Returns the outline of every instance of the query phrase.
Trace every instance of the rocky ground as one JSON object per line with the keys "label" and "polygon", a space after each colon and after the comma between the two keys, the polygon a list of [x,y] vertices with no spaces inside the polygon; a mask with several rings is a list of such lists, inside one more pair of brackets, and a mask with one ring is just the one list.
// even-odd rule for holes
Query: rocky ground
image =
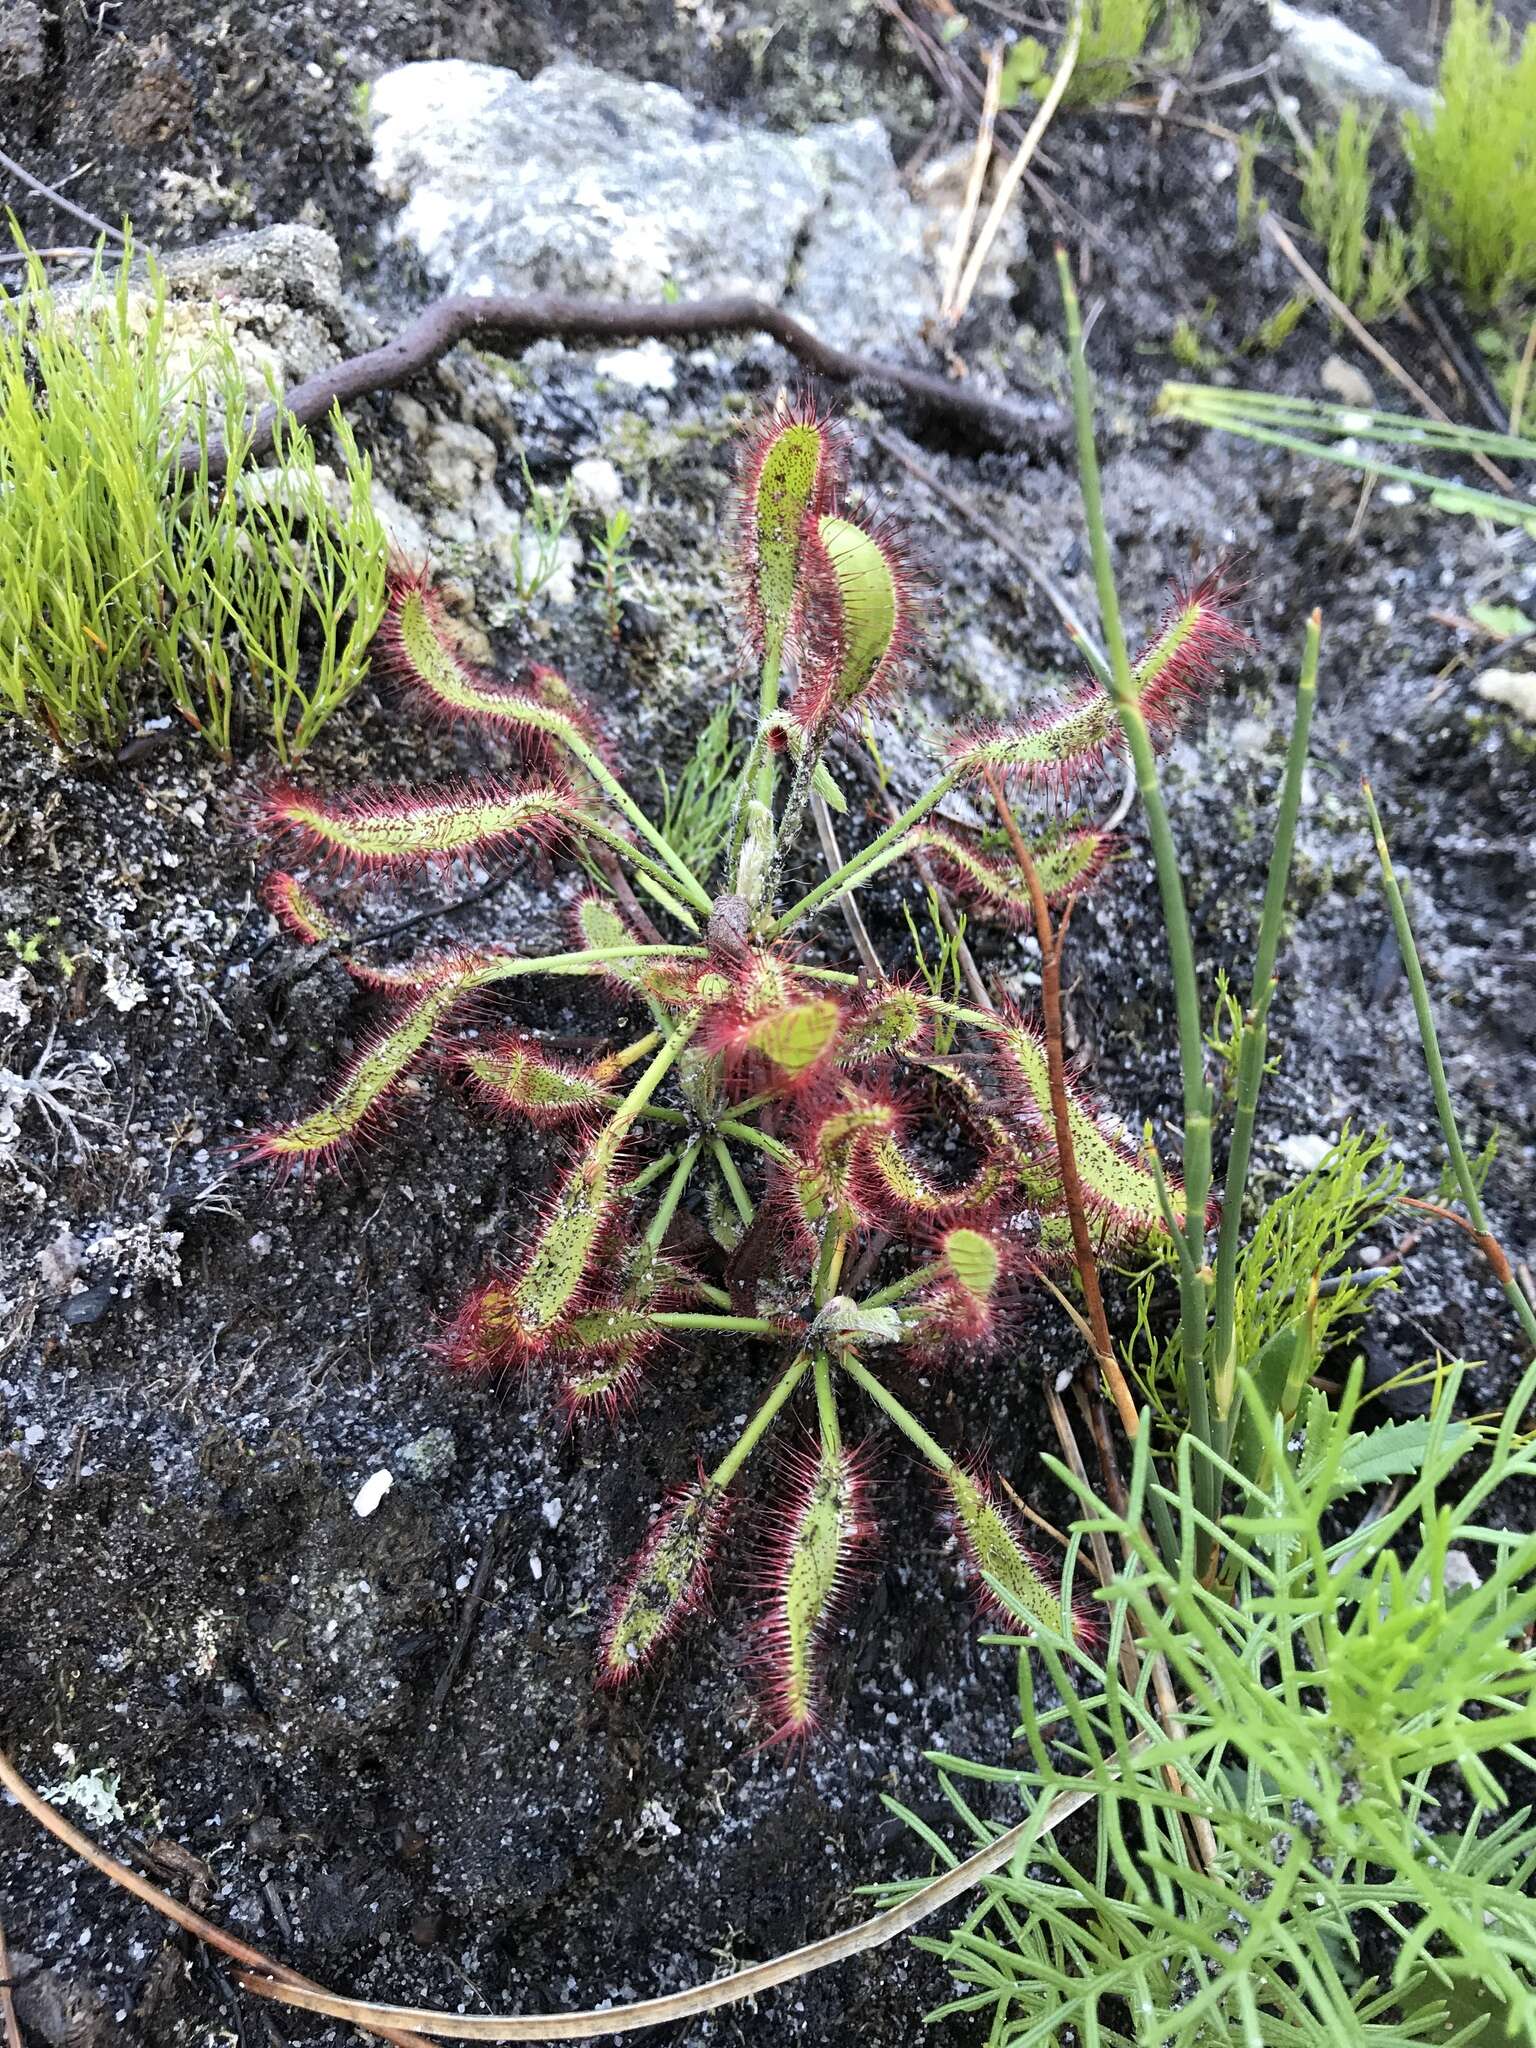
{"label": "rocky ground", "polygon": [[[924,1866],[883,1793],[935,1814],[924,1749],[1004,1756],[1011,1723],[1007,1657],[982,1647],[928,1488],[891,1449],[880,1471],[885,1563],[853,1606],[832,1667],[838,1722],[801,1760],[761,1752],[740,1663],[751,1601],[738,1571],[660,1671],[615,1702],[589,1684],[603,1589],[669,1481],[728,1438],[756,1383],[739,1353],[684,1351],[617,1427],[564,1434],[529,1394],[444,1382],[426,1344],[542,1186],[542,1156],[429,1083],[380,1146],[310,1191],[230,1167],[229,1141],[309,1103],[367,1016],[339,968],[299,962],[256,902],[252,802],[270,767],[253,747],[231,774],[179,735],[148,729],[116,764],[64,765],[3,731],[0,1010],[0,1727],[16,1762],[94,1832],[253,1942],[333,1986],[479,2011],[552,2008],[667,1990],[857,1918],[857,1886]],[[851,343],[934,360],[933,282],[968,143],[888,16],[855,7],[284,5],[24,5],[0,36],[6,149],[167,256],[174,302],[194,325],[216,302],[252,358],[290,380],[386,331],[435,284],[686,294],[740,279]],[[1468,604],[1536,602],[1531,544],[1276,456],[1150,420],[1179,317],[1232,350],[1288,297],[1291,275],[1235,230],[1229,146],[1206,132],[1131,115],[1065,118],[1049,136],[1047,180],[1086,259],[1112,524],[1130,610],[1150,619],[1170,575],[1240,550],[1254,646],[1167,768],[1207,981],[1247,957],[1302,620],[1321,604],[1327,650],[1259,1178],[1273,1192],[1348,1122],[1386,1128],[1413,1184],[1433,1190],[1438,1148],[1404,986],[1362,828],[1359,775],[1372,774],[1411,897],[1470,1136],[1501,1135],[1489,1196],[1512,1254],[1533,1251],[1536,728],[1478,693]],[[644,794],[741,670],[725,555],[733,427],[790,366],[759,343],[581,353],[540,346],[513,365],[466,352],[356,415],[398,543],[430,556],[495,660],[555,659],[598,705]],[[977,449],[891,408],[855,417],[856,470],[909,528],[933,587],[930,650],[885,758],[910,780],[934,718],[1024,703],[1070,659],[1054,612],[991,537],[926,490],[892,451],[909,451],[1092,609],[1075,487],[1059,435],[1029,456]],[[286,2013],[273,2033],[206,1957],[0,1806],[0,1898],[29,2042],[334,2042],[344,2031]],[[1132,818],[1125,862],[1073,919],[1071,1024],[1099,1095],[1134,1125],[1177,1108],[1171,1013],[1147,849]],[[906,2044],[947,1987],[933,1961],[899,1945],[675,2035],[680,2043]],[[1476,1400],[1496,1404],[1515,1359],[1499,1303],[1458,1245],[1424,1237],[1364,1343],[1374,1379],[1438,1354],[1478,1359]],[[1063,392],[1050,230],[1031,200],[945,355],[1052,415]],[[1021,1492],[1055,1517],[1038,1378],[1074,1360],[1068,1332],[1037,1310],[1013,1360],[927,1395],[954,1440],[984,1438]],[[370,684],[324,734],[310,768],[328,786],[473,769],[478,759]],[[573,883],[532,865],[454,922],[464,938],[553,939]],[[528,509],[522,456],[536,485],[577,490],[560,576],[532,605],[514,587]],[[635,580],[614,642],[590,576],[595,532],[615,488],[636,516]],[[1255,379],[1315,392],[1330,354],[1382,391],[1379,371],[1313,314]],[[1276,45],[1265,21],[1242,14],[1198,61],[1203,78],[1244,70]],[[1362,3],[1350,18],[1422,82],[1422,22]],[[522,1005],[528,1021],[575,1035],[601,1026],[601,1004],[576,996]],[[1270,102],[1252,79],[1186,104],[1236,130]],[[866,906],[891,964],[910,960],[895,877]],[[984,932],[983,963],[1027,999],[1030,945]],[[1465,404],[1421,336],[1391,336],[1449,407]],[[34,242],[71,240],[75,226],[10,188]],[[396,73],[444,57],[507,72]],[[366,1517],[357,1495],[381,1471],[394,1483]],[[257,239],[182,257],[232,229]]]}

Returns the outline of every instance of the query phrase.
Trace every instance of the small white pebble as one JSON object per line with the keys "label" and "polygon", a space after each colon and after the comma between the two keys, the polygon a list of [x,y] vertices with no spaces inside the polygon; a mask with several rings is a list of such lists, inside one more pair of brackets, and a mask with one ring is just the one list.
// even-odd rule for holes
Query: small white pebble
{"label": "small white pebble", "polygon": [[386,1468],[380,1468],[366,1480],[354,1498],[353,1506],[356,1514],[361,1518],[367,1518],[373,1514],[393,1485],[393,1474]]}
{"label": "small white pebble", "polygon": [[537,1553],[530,1552],[528,1560],[530,1571],[536,1583],[542,1580],[543,1570],[542,1562]]}
{"label": "small white pebble", "polygon": [[1317,1168],[1332,1149],[1332,1141],[1319,1133],[1300,1133],[1283,1138],[1276,1143],[1275,1149],[1290,1167],[1299,1174],[1308,1174]]}
{"label": "small white pebble", "polygon": [[1373,609],[1374,622],[1381,627],[1390,626],[1395,615],[1395,606],[1393,600],[1387,596],[1376,599]]}
{"label": "small white pebble", "polygon": [[541,1511],[543,1519],[551,1530],[558,1528],[563,1516],[563,1503],[560,1498],[544,1501]]}
{"label": "small white pebble", "polygon": [[1393,481],[1383,486],[1380,493],[1381,502],[1392,507],[1404,507],[1414,502],[1414,489],[1405,482]]}

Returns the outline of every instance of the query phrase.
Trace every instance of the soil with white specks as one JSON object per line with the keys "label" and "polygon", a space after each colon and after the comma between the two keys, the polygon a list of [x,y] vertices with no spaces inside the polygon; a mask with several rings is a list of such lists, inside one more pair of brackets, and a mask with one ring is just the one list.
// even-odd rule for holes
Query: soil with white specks
{"label": "soil with white specks", "polygon": [[[923,1868],[926,1851],[880,1803],[886,1793],[940,1818],[923,1750],[1008,1755],[1011,1663],[983,1646],[927,1481],[888,1443],[877,1473],[883,1559],[852,1604],[831,1666],[832,1730],[800,1760],[762,1751],[741,1661],[752,1603],[740,1543],[725,1553],[714,1614],[618,1699],[590,1684],[604,1589],[667,1486],[728,1442],[767,1368],[753,1353],[677,1349],[617,1425],[562,1431],[533,1389],[446,1381],[427,1348],[443,1319],[540,1198],[545,1148],[487,1121],[431,1077],[378,1145],[310,1189],[231,1166],[230,1141],[310,1103],[368,1017],[345,974],[272,939],[249,816],[268,764],[254,744],[231,773],[182,734],[151,736],[119,763],[64,765],[0,727],[0,1068],[63,1073],[83,1152],[26,1097],[0,1174],[0,1737],[29,1777],[99,1801],[87,1825],[250,1941],[331,1987],[476,2011],[549,2009],[670,1990],[854,1920],[859,1886]],[[1249,955],[1302,620],[1318,604],[1327,620],[1324,680],[1275,1033],[1284,1062],[1264,1101],[1259,1193],[1292,1177],[1278,1141],[1384,1123],[1418,1192],[1439,1178],[1433,1110],[1360,812],[1359,776],[1370,771],[1413,903],[1455,1090],[1474,1144],[1501,1132],[1488,1197],[1512,1257],[1536,1255],[1536,730],[1478,698],[1465,665],[1487,646],[1451,621],[1475,602],[1536,605],[1531,543],[1360,491],[1348,477],[1148,418],[1179,314],[1231,351],[1288,297],[1290,273],[1237,238],[1219,141],[1134,117],[1072,116],[1050,134],[1051,186],[1090,222],[1108,504],[1129,608],[1144,620],[1191,558],[1242,551],[1253,646],[1166,769],[1207,983]],[[785,125],[875,111],[908,157],[943,111],[887,16],[818,0],[786,7],[356,4],[40,6],[1,43],[0,122],[14,156],[162,248],[307,212],[341,240],[350,284],[388,326],[410,285],[380,264],[354,92],[387,63],[457,54],[534,69],[563,48]],[[637,504],[639,593],[614,644],[595,594],[497,628],[496,655],[556,658],[601,710],[643,792],[685,758],[693,717],[741,671],[722,576],[733,418],[786,367],[765,349],[690,360],[666,404],[626,409],[573,354],[504,389],[538,476],[607,453]],[[272,2034],[219,1965],[0,1805],[0,1916],[21,1969],[27,2038],[191,2048],[222,2041],[329,2044],[346,2030],[289,2011]],[[1021,703],[1069,659],[1053,612],[1004,555],[872,444],[861,415],[854,466],[909,525],[937,592],[925,704]],[[1146,841],[1132,818],[1115,878],[1073,914],[1071,1025],[1098,1095],[1134,1125],[1177,1114],[1172,1012]],[[900,1943],[661,2040],[904,2048],[949,1987],[934,1960]],[[1480,1361],[1470,1396],[1495,1406],[1520,1361],[1502,1302],[1460,1243],[1425,1234],[1363,1343],[1373,1380],[1438,1352]],[[1017,1357],[913,1393],[947,1442],[981,1443],[1046,1517],[1062,1515],[1038,1381],[1078,1357],[1046,1304],[1030,1310]],[[1041,559],[1086,612],[1092,592],[1065,448],[1033,459],[961,446],[889,409],[883,424]],[[308,767],[322,785],[434,776],[481,765],[464,741],[411,726],[386,685],[370,683],[321,738]],[[982,308],[952,343],[1027,394],[1062,392],[1053,265],[1038,224],[1008,299]],[[575,883],[535,862],[448,927],[462,939],[554,940]],[[575,1040],[606,1027],[605,998],[519,998],[518,1018]],[[911,963],[901,910],[918,892],[890,873],[865,908],[888,961]],[[1309,315],[1272,375],[1309,392],[1336,337]],[[1390,338],[1451,410],[1465,409],[1434,348],[1402,326]],[[1028,944],[982,929],[982,966],[1027,996]],[[1200,100],[1201,115],[1239,129],[1268,98],[1252,81]],[[1201,62],[1210,77],[1240,69],[1266,46],[1247,22]],[[34,242],[73,240],[71,224],[8,187]],[[394,409],[360,407],[362,438],[401,439]],[[851,755],[846,840],[873,811]],[[382,1469],[394,1484],[367,1518],[353,1501]],[[482,1601],[460,1648],[461,1618],[489,1545]],[[977,2038],[959,2018],[930,2030],[940,2048]]]}

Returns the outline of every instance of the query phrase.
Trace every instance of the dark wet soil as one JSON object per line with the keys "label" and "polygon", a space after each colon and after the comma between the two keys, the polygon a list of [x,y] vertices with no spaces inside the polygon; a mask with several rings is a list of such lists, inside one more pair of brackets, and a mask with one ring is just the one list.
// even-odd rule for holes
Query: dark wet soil
{"label": "dark wet soil", "polygon": [[[937,1818],[924,1749],[1004,1757],[1011,1723],[1009,1658],[983,1647],[928,1485],[891,1446],[880,1467],[881,1564],[852,1606],[832,1664],[833,1731],[799,1762],[760,1752],[741,1662],[752,1604],[737,1550],[721,1572],[715,1616],[620,1700],[594,1695],[589,1677],[604,1588],[666,1486],[727,1442],[763,1368],[736,1353],[677,1351],[621,1423],[563,1434],[531,1392],[446,1383],[425,1348],[464,1290],[537,1201],[544,1158],[430,1081],[375,1150],[307,1192],[229,1170],[228,1138],[309,1103],[367,1017],[343,974],[270,943],[247,821],[262,762],[226,773],[181,739],[116,768],[62,768],[3,731],[0,924],[27,969],[0,1063],[30,1069],[56,1025],[56,1051],[89,1063],[84,1162],[29,1109],[7,1185],[0,1381],[0,1731],[32,1781],[96,1789],[91,1828],[249,1940],[332,1986],[474,2010],[544,2009],[668,1990],[853,1920],[858,1886],[923,1867],[923,1851],[880,1803],[887,1793]],[[1415,1187],[1433,1191],[1439,1151],[1403,981],[1363,833],[1358,778],[1371,773],[1411,892],[1456,1094],[1474,1144],[1501,1133],[1488,1194],[1512,1257],[1535,1242],[1536,752],[1531,731],[1476,697],[1465,664],[1487,645],[1451,623],[1473,601],[1533,604],[1530,544],[1372,496],[1342,475],[1148,421],[1178,317],[1198,318],[1212,350],[1234,349],[1290,294],[1290,274],[1236,236],[1220,144],[1197,130],[1084,115],[1051,133],[1052,188],[1092,226],[1087,276],[1103,395],[1107,498],[1129,606],[1144,620],[1189,561],[1242,552],[1253,649],[1167,767],[1207,983],[1248,956],[1302,620],[1321,604],[1328,649],[1260,1159],[1261,1193],[1294,1175],[1280,1142],[1384,1123]],[[46,6],[7,43],[6,147],[88,206],[164,247],[302,212],[336,232],[366,296],[376,218],[350,95],[386,63],[452,53],[533,69],[560,48],[789,123],[874,109],[909,153],[943,112],[889,17],[825,4],[734,9],[401,5]],[[28,1981],[29,2036],[123,2043],[336,2042],[345,2030],[286,2013],[271,2033],[221,1968],[0,1807],[0,1907]],[[1054,614],[1001,553],[872,445],[858,427],[859,466],[910,524],[938,592],[930,702],[1018,701],[1067,659]],[[1172,1019],[1149,858],[1134,819],[1116,878],[1073,917],[1071,1025],[1098,1094],[1134,1125],[1177,1111]],[[904,2048],[947,1986],[934,1961],[899,1944],[668,2040]],[[1495,1405],[1518,1361],[1499,1299],[1458,1243],[1423,1237],[1364,1345],[1375,1378],[1438,1353],[1481,1361],[1473,1397]],[[981,1443],[1045,1516],[1059,1517],[1038,1379],[1075,1359],[1057,1318],[1033,1310],[1014,1358],[928,1391],[923,1410],[952,1443]],[[634,752],[638,782],[683,751],[686,705],[666,686],[678,624],[610,643],[594,601],[558,622],[558,656]],[[1091,606],[1074,482],[1057,462],[959,450],[930,437],[917,452]],[[661,586],[718,540],[729,444],[664,436],[641,459],[658,522],[640,557]],[[1024,391],[1061,390],[1048,236],[1037,228],[1008,305],[979,313],[954,345]],[[322,740],[312,766],[329,785],[475,765],[370,689]],[[453,927],[464,938],[554,939],[571,883],[531,867]],[[682,384],[672,422],[709,424],[761,374],[722,360]],[[1307,391],[1336,340],[1313,314],[1264,378]],[[1458,415],[1468,406],[1425,337],[1398,327],[1390,341]],[[599,1001],[525,1003],[521,1018],[575,1035],[607,1025]],[[588,448],[558,404],[540,413],[541,457],[555,471]],[[1268,99],[1252,82],[1198,101],[1201,116],[1240,129]],[[906,962],[896,881],[867,906],[888,960]],[[983,933],[982,961],[1027,996],[1029,949]],[[686,653],[695,699],[735,663],[714,599],[717,667]],[[1202,64],[1235,71],[1265,45],[1247,22]],[[29,199],[21,215],[37,242],[77,231]],[[382,1467],[396,1483],[367,1520],[352,1501]],[[590,397],[578,362],[550,372]]]}

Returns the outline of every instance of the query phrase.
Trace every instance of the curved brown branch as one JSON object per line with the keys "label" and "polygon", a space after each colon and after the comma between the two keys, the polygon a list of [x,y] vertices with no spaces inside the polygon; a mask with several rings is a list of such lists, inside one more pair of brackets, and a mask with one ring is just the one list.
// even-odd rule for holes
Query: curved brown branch
{"label": "curved brown branch", "polygon": [[[549,295],[521,298],[461,295],[438,298],[391,340],[303,381],[257,413],[252,424],[252,454],[269,453],[279,412],[306,426],[366,394],[399,387],[467,338],[492,351],[511,353],[543,337],[588,342],[648,339],[683,341],[709,335],[759,333],[771,336],[814,373],[837,383],[893,392],[993,444],[1038,448],[1065,429],[1065,418],[1053,408],[1037,412],[940,375],[833,347],[777,306],[746,296],[724,296],[686,304],[573,299]],[[227,456],[222,440],[209,442],[209,472],[221,476]],[[184,470],[198,467],[199,451],[189,442],[180,455]]]}
{"label": "curved brown branch", "polygon": [[[28,1783],[5,1753],[0,1750],[0,1786],[47,1831],[111,1881],[177,1925],[246,1968],[266,1973],[272,1979],[293,1989],[320,1990],[312,1981],[276,1962],[186,1906],[102,1850],[63,1816]],[[400,2048],[427,2048],[417,2034],[385,2023],[369,2030]]]}
{"label": "curved brown branch", "polygon": [[[1029,1815],[898,1903],[846,1930],[683,1991],[627,2004],[554,2014],[465,2016],[429,2008],[390,2007],[330,1994],[185,1907],[100,1850],[33,1789],[4,1752],[0,1750],[0,1784],[46,1829],[96,1869],[168,1918],[245,1966],[237,1978],[244,1988],[263,1997],[340,2019],[406,2048],[426,2048],[422,2035],[456,2040],[509,2041],[596,2040],[731,2006],[895,1939],[1006,1866],[1029,1841],[1054,1830],[1097,1796],[1098,1784],[1086,1780],[1081,1789],[1058,1793],[1042,1815]],[[1143,1734],[1130,1746],[1133,1754],[1147,1745]]]}

